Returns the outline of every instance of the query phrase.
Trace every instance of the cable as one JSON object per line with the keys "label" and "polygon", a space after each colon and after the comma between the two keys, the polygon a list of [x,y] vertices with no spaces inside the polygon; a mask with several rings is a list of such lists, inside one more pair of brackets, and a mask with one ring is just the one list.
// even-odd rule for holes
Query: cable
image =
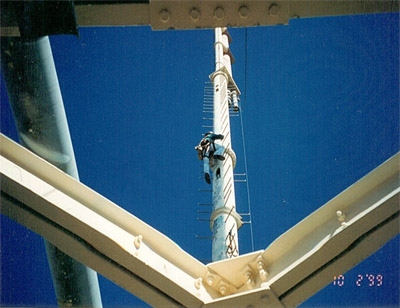
{"label": "cable", "polygon": [[[242,113],[242,108],[240,112],[241,134],[242,132],[242,144],[243,148],[244,160],[246,179],[247,196],[248,202],[248,210],[250,218],[250,227],[251,243],[252,251],[254,251],[254,238],[252,222],[251,204],[250,200],[249,185],[248,175],[247,158],[245,140],[244,129]],[[246,95],[246,86],[244,94]]]}
{"label": "cable", "polygon": [[240,121],[241,125],[242,141],[244,157],[245,170],[246,178],[247,193],[248,205],[248,210],[250,218],[250,225],[251,243],[252,251],[254,251],[254,238],[252,222],[251,204],[250,200],[249,185],[248,174],[247,159],[245,142],[244,129],[242,114],[244,110],[244,103],[246,102],[247,96],[247,26],[245,29],[245,71],[244,92],[244,100],[241,107],[240,108]]}
{"label": "cable", "polygon": [[245,63],[244,82],[244,101],[242,105],[243,107],[243,112],[244,110],[244,103],[246,102],[247,94],[247,27],[245,27]]}
{"label": "cable", "polygon": [[245,170],[246,178],[247,193],[248,205],[248,210],[250,218],[250,225],[251,243],[252,251],[254,251],[254,238],[252,222],[252,217],[251,206],[249,188],[248,171],[247,164],[245,140],[243,123],[242,114],[241,112],[240,119],[241,123],[242,141],[244,157]]}

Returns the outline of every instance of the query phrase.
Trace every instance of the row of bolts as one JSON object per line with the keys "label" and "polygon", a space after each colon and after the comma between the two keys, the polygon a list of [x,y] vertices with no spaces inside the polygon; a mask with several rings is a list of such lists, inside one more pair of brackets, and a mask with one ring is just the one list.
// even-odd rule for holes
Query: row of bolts
{"label": "row of bolts", "polygon": [[[213,16],[218,20],[219,20],[223,19],[225,15],[225,11],[223,7],[219,6],[217,6],[214,10]],[[195,7],[194,7],[190,10],[189,14],[191,18],[193,21],[197,21],[200,19],[201,13],[199,9]],[[165,23],[169,21],[170,19],[170,14],[168,10],[166,9],[162,9],[159,13],[159,17],[161,21]],[[243,5],[239,7],[238,12],[239,16],[244,19],[248,17],[249,13],[249,8],[245,5]],[[279,5],[276,3],[274,3],[270,5],[268,9],[268,13],[272,16],[277,16],[279,12]]]}

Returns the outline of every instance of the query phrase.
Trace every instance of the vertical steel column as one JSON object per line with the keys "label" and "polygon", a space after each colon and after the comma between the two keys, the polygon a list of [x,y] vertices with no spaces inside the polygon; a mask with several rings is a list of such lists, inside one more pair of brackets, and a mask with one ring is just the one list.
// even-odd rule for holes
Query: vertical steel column
{"label": "vertical steel column", "polygon": [[212,260],[217,261],[237,256],[239,252],[237,232],[242,223],[240,215],[237,214],[236,209],[233,172],[234,164],[234,156],[231,144],[230,126],[228,96],[228,88],[229,80],[232,79],[230,63],[230,56],[226,54],[229,49],[228,36],[223,32],[221,28],[215,28],[215,56],[216,70],[210,77],[213,83],[214,92],[213,97],[213,104],[214,116],[213,121],[214,133],[224,135],[223,141],[217,140],[216,143],[224,147],[225,151],[224,155],[225,159],[224,161],[213,159],[212,165],[213,181],[213,210],[210,223],[213,234],[212,247]]}
{"label": "vertical steel column", "polygon": [[[60,89],[50,44],[49,39],[47,36],[37,39],[26,41],[19,38],[1,38],[1,55],[2,69],[6,82],[9,99],[21,144],[78,180],[78,173]],[[47,255],[57,299],[59,306],[69,307],[73,306],[101,308],[102,304],[97,276],[96,272],[71,258],[49,242],[45,241]]]}

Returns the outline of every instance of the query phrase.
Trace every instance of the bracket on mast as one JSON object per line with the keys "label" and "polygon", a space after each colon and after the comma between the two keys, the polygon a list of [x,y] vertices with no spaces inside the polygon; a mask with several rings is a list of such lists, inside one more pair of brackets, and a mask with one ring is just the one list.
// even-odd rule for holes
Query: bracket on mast
{"label": "bracket on mast", "polygon": [[225,153],[231,157],[232,160],[232,164],[233,170],[236,166],[236,161],[237,163],[236,155],[232,148],[225,148]]}
{"label": "bracket on mast", "polygon": [[209,76],[210,80],[213,81],[217,75],[222,74],[226,75],[226,76],[228,80],[228,87],[230,90],[234,90],[238,92],[237,93],[238,97],[241,93],[237,85],[233,79],[231,75],[225,67],[224,66],[214,72]]}
{"label": "bracket on mast", "polygon": [[211,231],[213,226],[212,225],[215,218],[220,215],[226,214],[227,216],[231,216],[235,219],[237,226],[238,230],[243,225],[242,218],[236,211],[232,206],[232,208],[226,207],[221,207],[215,210],[214,210],[210,218],[210,225]]}

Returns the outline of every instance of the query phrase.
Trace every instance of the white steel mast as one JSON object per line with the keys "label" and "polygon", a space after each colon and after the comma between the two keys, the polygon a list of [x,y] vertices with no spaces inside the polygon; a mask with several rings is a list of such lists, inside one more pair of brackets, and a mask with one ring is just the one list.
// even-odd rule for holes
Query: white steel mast
{"label": "white steel mast", "polygon": [[236,157],[232,149],[231,140],[229,111],[230,105],[233,105],[234,110],[238,112],[238,96],[240,92],[232,78],[231,64],[233,61],[233,57],[229,49],[229,44],[230,38],[226,28],[215,28],[215,71],[210,77],[213,84],[213,126],[215,134],[222,134],[224,138],[214,142],[224,147],[224,154],[225,160],[214,159],[212,163],[213,181],[213,210],[210,221],[210,226],[213,234],[212,239],[212,261],[216,261],[238,256],[239,251],[237,230],[241,227],[242,223],[241,218],[236,209],[233,168],[234,169],[236,162]]}

